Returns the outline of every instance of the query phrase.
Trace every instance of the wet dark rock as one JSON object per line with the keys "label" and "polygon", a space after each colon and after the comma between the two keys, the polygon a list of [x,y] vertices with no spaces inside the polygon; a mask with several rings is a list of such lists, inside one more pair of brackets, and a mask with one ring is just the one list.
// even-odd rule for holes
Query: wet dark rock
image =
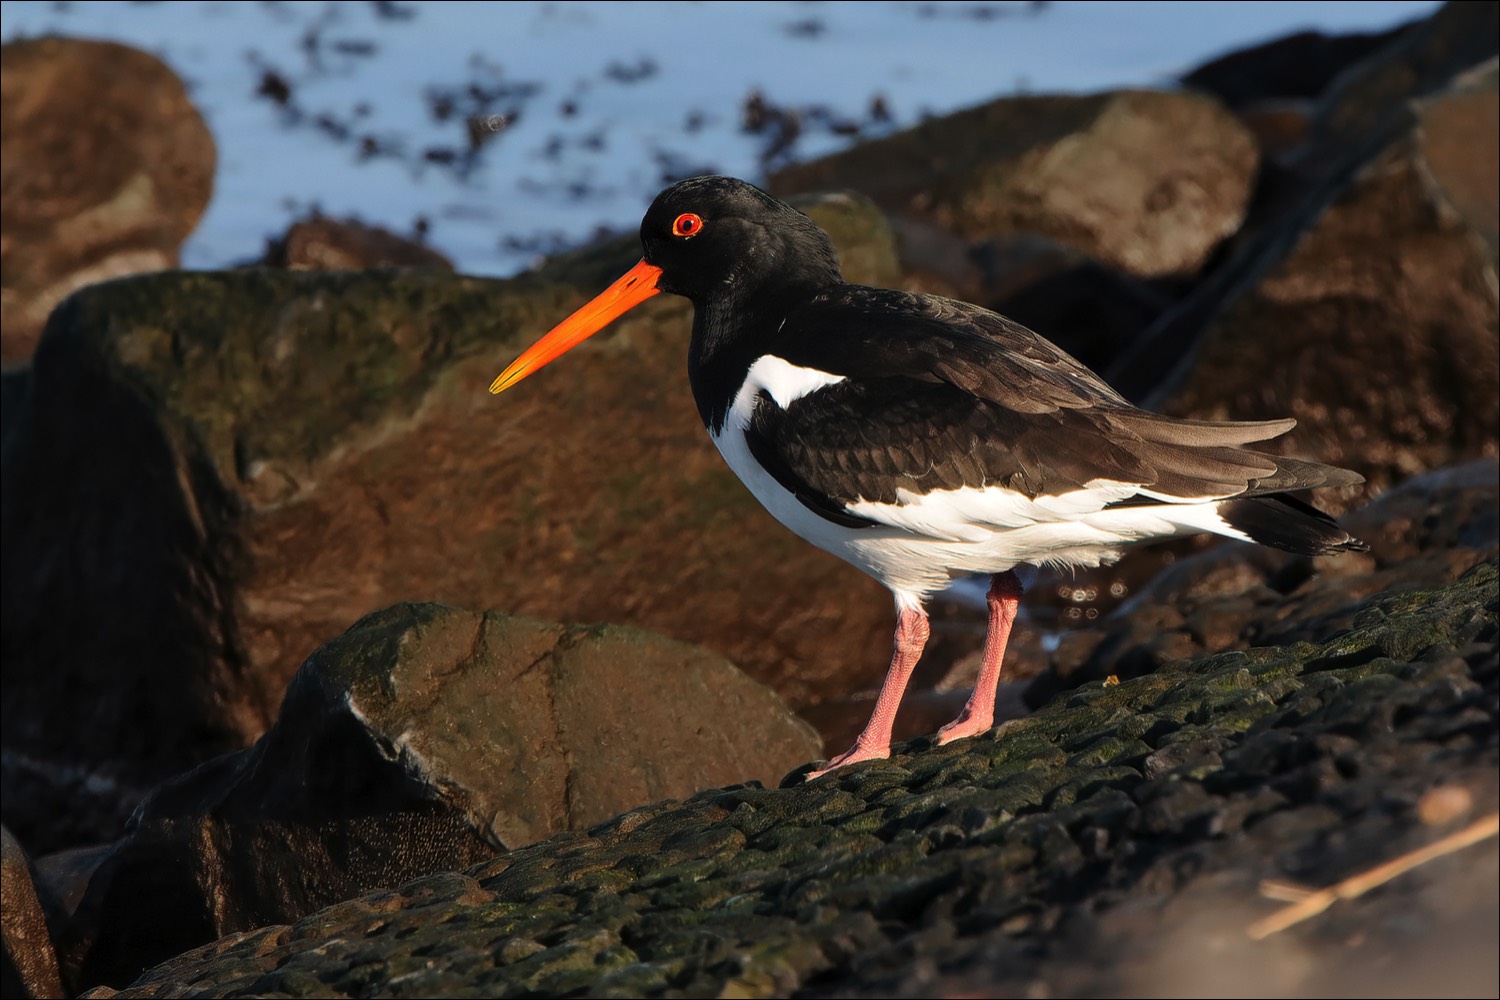
{"label": "wet dark rock", "polygon": [[986,293],[983,303],[1031,329],[1048,331],[1047,337],[1093,370],[1106,368],[1174,302],[1174,297],[1110,267],[1088,259],[1076,259],[1056,267],[1021,268],[1014,254],[1003,260],[993,259],[1012,250],[1013,240],[998,240],[979,245],[975,250],[988,272],[996,276],[995,287]]}
{"label": "wet dark rock", "polygon": [[270,245],[262,263],[269,266],[300,270],[346,270],[366,268],[414,267],[433,267],[451,271],[454,267],[441,253],[413,239],[351,219],[339,220],[321,217],[315,217],[294,223],[284,236]]}
{"label": "wet dark rock", "polygon": [[1268,100],[1319,97],[1332,81],[1353,64],[1385,48],[1410,29],[1412,25],[1403,25],[1386,31],[1330,35],[1317,31],[1303,31],[1217,57],[1190,71],[1181,78],[1184,85],[1213,94],[1234,110]]}
{"label": "wet dark rock", "polygon": [[368,616],[314,653],[292,683],[276,724],[251,748],[215,760],[154,790],[133,817],[130,832],[94,874],[72,923],[68,956],[70,977],[77,986],[123,985],[152,963],[224,935],[291,920],[362,893],[468,865],[502,850],[607,819],[630,806],[734,780],[771,779],[817,754],[820,740],[769,691],[707,652],[624,627],[567,628],[531,620],[423,604],[402,605]]}
{"label": "wet dark rock", "polygon": [[0,937],[3,941],[3,963],[0,967],[0,991],[7,997],[45,998],[63,995],[49,927],[38,894],[27,854],[8,829],[0,826],[0,841],[3,845],[3,853],[0,857],[0,892],[5,903],[0,910]]}
{"label": "wet dark rock", "polygon": [[940,118],[839,154],[784,169],[769,179],[773,194],[846,187],[868,194],[886,211],[925,220],[972,241],[1026,233],[1043,235],[1129,274],[1148,277],[1194,274],[1243,219],[1258,160],[1253,138],[1232,116],[1209,97],[1182,93],[1125,91],[1084,97],[1011,97]]}
{"label": "wet dark rock", "polygon": [[207,125],[189,99],[182,81],[156,56],[116,43],[54,37],[9,42],[0,48],[0,97],[4,126],[0,133],[0,218],[6,235],[0,257],[0,286],[4,287],[0,357],[9,362],[31,356],[48,314],[70,292],[88,284],[124,275],[176,267],[181,245],[203,213],[212,190],[216,153]]}
{"label": "wet dark rock", "polygon": [[[577,287],[535,276],[497,282],[431,272],[285,272],[263,270],[162,275],[91,286],[55,312],[29,373],[6,381],[3,495],[3,805],[5,822],[37,853],[112,840],[141,796],[162,779],[251,742],[269,725],[289,678],[312,650],[371,610],[414,595],[556,620],[621,622],[708,644],[800,706],[874,682],[884,667],[892,618],[888,596],[858,571],[796,539],[764,512],[724,466],[705,434],[682,375],[689,307],[664,295],[597,337],[527,391],[495,399],[484,390],[508,361],[600,287]],[[894,268],[891,239],[878,212],[861,199],[832,195],[807,208],[836,234],[854,275],[875,281]]]}
{"label": "wet dark rock", "polygon": [[[1495,809],[1500,768],[1500,570],[1487,561],[1452,583],[1361,601],[1354,627],[1305,643],[1182,662],[1162,673],[1084,691],[985,737],[942,748],[907,743],[894,757],[780,789],[730,787],[636,809],[586,832],[552,839],[455,873],[438,875],[205,947],[150,971],[122,996],[410,993],[435,996],[466,994],[830,996],[1020,994],[1044,984],[1050,995],[1102,995],[1114,981],[1141,995],[1213,992],[1192,956],[1215,955],[1213,976],[1256,994],[1374,989],[1371,972],[1454,992],[1494,992],[1495,971],[1482,937],[1493,929],[1500,870],[1493,850],[1476,846],[1257,944],[1245,928],[1281,905],[1256,893],[1264,879],[1321,886],[1412,849]],[[1470,807],[1428,826],[1417,805],[1434,788],[1460,789]],[[1444,955],[1442,974],[1393,968],[1383,955]],[[1470,713],[1488,726],[1452,725]]]}
{"label": "wet dark rock", "polygon": [[1471,3],[1449,1],[1426,20],[1407,26],[1390,44],[1342,74],[1325,95],[1315,120],[1313,141],[1303,155],[1302,160],[1330,162],[1339,156],[1339,147],[1363,160],[1359,146],[1376,150],[1406,129],[1411,112],[1404,102],[1452,89],[1455,79],[1495,58],[1500,46],[1500,7],[1493,3]]}

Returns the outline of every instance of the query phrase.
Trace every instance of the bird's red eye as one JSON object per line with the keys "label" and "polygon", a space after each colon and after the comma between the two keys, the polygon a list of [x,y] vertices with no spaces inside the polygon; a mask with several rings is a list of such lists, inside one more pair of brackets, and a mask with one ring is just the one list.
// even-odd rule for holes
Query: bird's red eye
{"label": "bird's red eye", "polygon": [[672,230],[673,235],[686,238],[696,235],[701,231],[703,224],[701,217],[693,213],[685,213],[678,216],[673,223]]}

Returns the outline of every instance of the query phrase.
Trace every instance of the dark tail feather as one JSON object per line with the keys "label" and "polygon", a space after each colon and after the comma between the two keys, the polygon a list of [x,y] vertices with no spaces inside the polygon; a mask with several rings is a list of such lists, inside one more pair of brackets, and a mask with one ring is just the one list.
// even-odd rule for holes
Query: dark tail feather
{"label": "dark tail feather", "polygon": [[1342,551],[1368,551],[1369,546],[1345,532],[1331,516],[1288,494],[1280,493],[1230,499],[1217,504],[1217,511],[1227,524],[1243,532],[1258,543],[1304,555],[1320,555]]}

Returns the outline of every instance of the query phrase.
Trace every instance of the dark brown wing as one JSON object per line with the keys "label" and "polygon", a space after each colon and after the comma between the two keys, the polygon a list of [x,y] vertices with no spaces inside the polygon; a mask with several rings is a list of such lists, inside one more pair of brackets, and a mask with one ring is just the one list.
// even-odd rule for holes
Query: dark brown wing
{"label": "dark brown wing", "polygon": [[845,380],[793,401],[784,409],[763,395],[745,432],[753,455],[783,485],[824,516],[855,519],[845,508],[860,500],[895,504],[901,492],[1002,486],[1031,497],[1072,493],[1101,481],[1130,487],[1099,490],[1099,503],[1184,500],[1257,495],[1361,481],[1352,471],[1249,451],[1243,445],[1281,435],[1295,425],[1293,420],[1235,423],[1177,420],[1136,409],[1072,357],[1041,337],[995,313],[943,298],[846,286],[790,315],[771,351],[791,364],[843,376]]}

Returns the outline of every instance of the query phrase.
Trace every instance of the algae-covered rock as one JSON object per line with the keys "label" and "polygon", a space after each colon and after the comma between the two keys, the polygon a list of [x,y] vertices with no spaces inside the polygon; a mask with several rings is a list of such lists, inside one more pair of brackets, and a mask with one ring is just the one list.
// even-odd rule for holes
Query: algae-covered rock
{"label": "algae-covered rock", "polygon": [[1483,846],[1257,943],[1246,928],[1284,905],[1257,892],[1264,879],[1319,888],[1437,839],[1496,809],[1500,768],[1500,573],[1490,560],[1448,585],[1365,599],[1350,629],[1312,641],[1202,657],[1136,680],[1092,685],[993,735],[940,747],[907,743],[892,759],[853,766],[806,785],[795,775],[785,788],[732,787],[634,810],[584,833],[567,834],[457,873],[439,875],[197,950],[149,972],[122,996],[384,995],[905,996],[987,994],[1099,995],[1122,982],[1138,993],[1212,990],[1220,956],[1245,993],[1364,990],[1433,981],[1422,956],[1441,957],[1443,981],[1458,992],[1493,992],[1495,969],[1485,946],[1500,889],[1495,853]]}
{"label": "algae-covered rock", "polygon": [[460,868],[502,850],[601,821],[635,805],[747,778],[771,780],[818,755],[819,741],[775,696],[724,661],[699,649],[626,627],[572,628],[514,617],[418,603],[371,614],[315,652],[295,677],[275,725],[253,747],[212,761],[158,788],[140,805],[128,834],[93,876],[73,922],[67,961],[74,986],[123,985],[151,964],[220,936],[291,920],[376,888],[391,888],[422,875]]}

